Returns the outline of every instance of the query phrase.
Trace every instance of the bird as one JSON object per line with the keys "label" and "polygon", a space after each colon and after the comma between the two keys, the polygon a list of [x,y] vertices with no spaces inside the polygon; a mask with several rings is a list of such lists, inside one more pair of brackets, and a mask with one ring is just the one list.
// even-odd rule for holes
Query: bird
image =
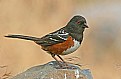
{"label": "bird", "polygon": [[66,63],[65,60],[59,55],[67,55],[72,53],[78,49],[81,45],[83,38],[83,33],[85,29],[85,28],[89,28],[87,24],[86,20],[83,16],[79,15],[74,15],[76,16],[73,16],[71,20],[63,27],[53,32],[49,33],[48,34],[41,37],[37,37],[25,35],[17,34],[9,34],[4,37],[13,38],[15,38],[28,40],[32,41],[41,46],[41,50],[42,49],[51,55],[58,63],[61,68],[62,66],[62,65],[59,61],[55,56],[57,56],[62,62]]}

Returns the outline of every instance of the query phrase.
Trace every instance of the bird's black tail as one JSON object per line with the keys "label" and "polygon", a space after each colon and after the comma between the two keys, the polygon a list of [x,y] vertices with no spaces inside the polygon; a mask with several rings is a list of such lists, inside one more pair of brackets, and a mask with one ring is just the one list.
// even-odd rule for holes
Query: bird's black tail
{"label": "bird's black tail", "polygon": [[27,40],[36,41],[40,40],[40,38],[30,36],[18,35],[8,35],[4,37],[13,38],[23,39]]}

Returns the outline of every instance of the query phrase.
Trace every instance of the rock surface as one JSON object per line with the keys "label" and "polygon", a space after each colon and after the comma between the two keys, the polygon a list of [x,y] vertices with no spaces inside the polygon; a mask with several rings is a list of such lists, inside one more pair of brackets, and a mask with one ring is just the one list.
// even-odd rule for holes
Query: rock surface
{"label": "rock surface", "polygon": [[93,79],[89,69],[83,69],[83,70],[78,67],[78,66],[71,64],[68,65],[72,68],[60,68],[58,64],[57,65],[56,61],[52,61],[48,63],[47,64],[35,66],[29,69],[24,72],[21,73],[17,75],[10,79]]}

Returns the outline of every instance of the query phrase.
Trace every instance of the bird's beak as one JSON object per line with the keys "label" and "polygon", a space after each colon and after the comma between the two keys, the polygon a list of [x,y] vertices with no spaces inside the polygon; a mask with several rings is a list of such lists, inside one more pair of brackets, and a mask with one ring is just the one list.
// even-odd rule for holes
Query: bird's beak
{"label": "bird's beak", "polygon": [[89,28],[87,24],[88,23],[84,23],[84,27],[87,28]]}

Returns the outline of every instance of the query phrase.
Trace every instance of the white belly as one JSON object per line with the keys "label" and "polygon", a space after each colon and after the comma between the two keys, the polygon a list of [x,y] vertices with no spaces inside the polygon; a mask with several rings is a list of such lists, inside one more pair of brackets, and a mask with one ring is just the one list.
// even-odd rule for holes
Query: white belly
{"label": "white belly", "polygon": [[69,54],[74,52],[75,51],[80,47],[80,43],[78,41],[74,40],[74,46],[70,48],[63,52],[63,55]]}

